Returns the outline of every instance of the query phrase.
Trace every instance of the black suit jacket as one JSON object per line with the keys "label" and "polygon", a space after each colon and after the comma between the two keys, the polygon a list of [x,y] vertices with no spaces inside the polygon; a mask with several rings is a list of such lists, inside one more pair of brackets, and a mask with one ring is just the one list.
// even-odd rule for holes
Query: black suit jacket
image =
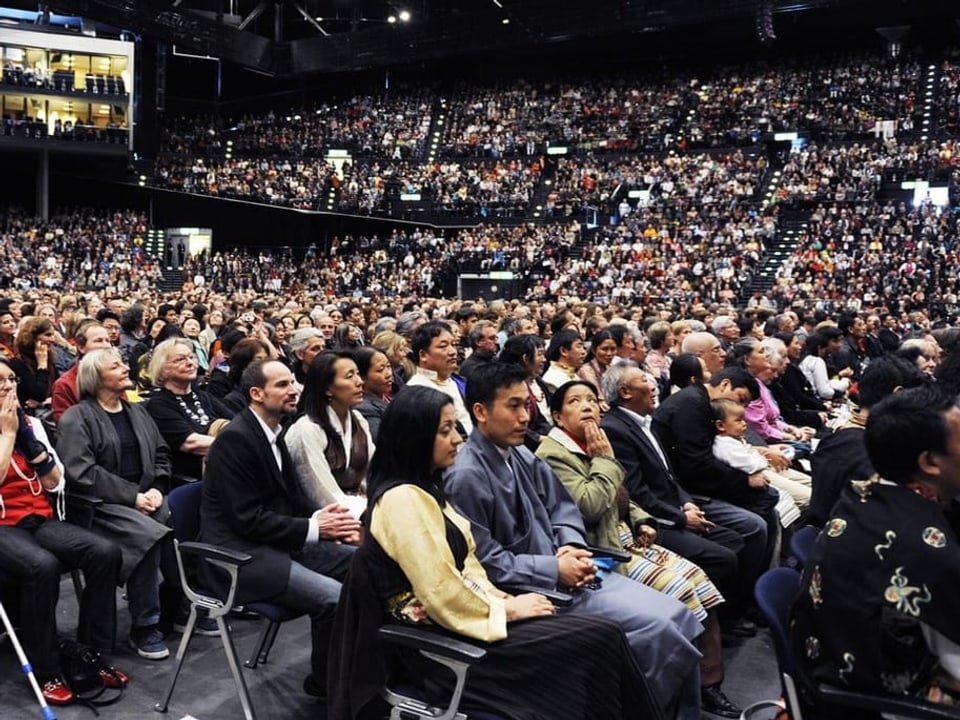
{"label": "black suit jacket", "polygon": [[603,417],[601,425],[611,444],[615,456],[624,469],[625,484],[633,501],[657,519],[661,525],[682,529],[686,526],[686,517],[682,508],[685,503],[692,502],[692,498],[675,480],[666,450],[662,448],[667,464],[663,463],[649,439],[636,422],[622,408],[614,406]]}
{"label": "black suit jacket", "polygon": [[707,389],[701,385],[691,385],[667,398],[654,413],[653,429],[672,462],[678,482],[690,493],[728,501],[738,505],[749,504],[758,493],[749,487],[747,474],[715,458],[712,449],[715,432],[711,407]]}
{"label": "black suit jacket", "polygon": [[[315,510],[300,490],[292,461],[281,438],[278,443],[281,453],[283,472],[278,468],[266,434],[251,410],[247,408],[237,415],[218,436],[209,450],[201,506],[201,541],[247,553],[253,557],[252,562],[241,569],[237,603],[242,603],[270,598],[284,591],[289,577],[291,555],[303,549],[307,535],[309,518]],[[223,589],[222,580],[209,576],[203,580]]]}
{"label": "black suit jacket", "polygon": [[891,329],[883,327],[878,332],[878,339],[885,352],[895,352],[899,347],[901,343],[901,337]]}
{"label": "black suit jacket", "polygon": [[769,385],[770,391],[780,408],[782,416],[788,423],[819,428],[824,424],[819,414],[826,411],[826,407],[818,397],[803,373],[798,367],[792,363],[787,365],[782,375]]}

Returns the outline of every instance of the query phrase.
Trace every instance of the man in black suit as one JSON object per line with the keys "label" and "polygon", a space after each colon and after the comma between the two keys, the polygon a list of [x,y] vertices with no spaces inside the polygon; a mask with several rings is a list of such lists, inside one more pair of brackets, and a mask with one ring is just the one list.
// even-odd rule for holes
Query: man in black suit
{"label": "man in black suit", "polygon": [[753,584],[762,571],[770,566],[780,527],[775,507],[779,497],[776,490],[770,488],[762,473],[747,474],[715,458],[712,451],[714,435],[713,414],[710,403],[714,399],[727,398],[745,405],[759,396],[759,389],[754,378],[742,368],[728,368],[713,376],[708,385],[692,385],[668,397],[657,409],[653,417],[652,429],[669,459],[679,485],[693,496],[698,507],[705,510],[707,519],[714,523],[736,530],[747,543],[739,555],[741,590],[738,600],[744,605],[751,604]]}
{"label": "man in black suit", "polygon": [[[209,450],[201,508],[201,541],[250,554],[254,559],[240,574],[236,603],[267,601],[311,615],[312,640],[311,673],[303,683],[306,693],[323,696],[325,689],[327,646],[341,585],[359,537],[360,524],[336,504],[321,508],[312,507],[302,492],[282,437],[281,418],[295,410],[298,394],[292,372],[280,361],[266,360],[252,363],[241,376],[241,388],[250,403],[219,435]],[[206,581],[216,586],[217,580],[210,576]]]}
{"label": "man in black suit", "polygon": [[888,313],[881,316],[881,326],[877,332],[878,339],[885,352],[890,353],[895,352],[900,346],[902,339],[898,332],[898,324],[896,316]]}
{"label": "man in black suit", "polygon": [[653,390],[646,376],[639,368],[628,365],[621,365],[608,368],[602,382],[604,395],[610,407],[600,423],[614,449],[614,455],[624,469],[625,483],[632,500],[658,520],[658,543],[699,564],[727,598],[734,599],[738,564],[736,554],[742,550],[746,543],[737,532],[711,522],[706,513],[675,480],[669,458],[650,428],[655,399]]}
{"label": "man in black suit", "polygon": [[468,340],[472,353],[460,366],[460,375],[469,382],[472,374],[476,367],[491,362],[496,356],[500,349],[498,339],[496,326],[493,322],[482,320],[475,323],[468,334]]}
{"label": "man in black suit", "polygon": [[[689,494],[679,486],[673,476],[669,460],[650,428],[655,399],[654,388],[647,375],[633,364],[620,364],[607,369],[601,381],[604,398],[611,408],[600,421],[616,457],[624,470],[625,484],[632,500],[657,519],[657,543],[700,565],[728,601],[720,608],[728,630],[736,625],[736,619],[742,609],[736,601],[737,595],[752,588],[739,588],[737,584],[738,566],[737,554],[745,547],[745,542],[737,532],[712,522]],[[739,717],[740,711],[722,692],[723,668],[719,627],[716,613],[712,613],[705,624],[706,631],[699,641],[704,658],[701,664],[701,691],[702,709],[724,717]],[[745,624],[740,624],[740,631],[749,633]]]}

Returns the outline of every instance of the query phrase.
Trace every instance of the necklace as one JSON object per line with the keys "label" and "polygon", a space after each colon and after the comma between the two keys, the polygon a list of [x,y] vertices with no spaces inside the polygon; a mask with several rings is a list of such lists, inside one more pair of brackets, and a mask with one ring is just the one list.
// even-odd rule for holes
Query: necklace
{"label": "necklace", "polygon": [[[198,396],[192,391],[186,395],[173,394],[182,410],[186,415],[195,425],[205,428],[209,425],[211,421],[201,404]],[[184,397],[189,397],[191,401],[192,407],[185,401]]]}

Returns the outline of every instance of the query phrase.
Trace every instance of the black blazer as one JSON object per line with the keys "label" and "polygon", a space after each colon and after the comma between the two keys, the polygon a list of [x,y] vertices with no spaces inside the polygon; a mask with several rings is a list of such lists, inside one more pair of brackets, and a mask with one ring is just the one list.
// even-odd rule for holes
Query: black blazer
{"label": "black blazer", "polygon": [[664,400],[654,413],[653,429],[672,462],[678,482],[690,493],[728,501],[737,504],[749,503],[757,494],[749,487],[747,474],[715,458],[712,449],[715,434],[711,407],[707,389],[701,385],[691,385]]}
{"label": "black blazer", "polygon": [[[209,450],[201,506],[201,541],[250,554],[254,560],[241,570],[237,603],[268,599],[284,591],[289,577],[291,555],[304,548],[310,517],[315,510],[301,492],[292,461],[281,438],[278,443],[281,453],[283,473],[277,466],[272,449],[258,420],[249,408],[236,415],[218,436]],[[219,573],[202,578],[205,582],[222,589],[223,583]]]}
{"label": "black blazer", "polygon": [[683,529],[686,524],[686,517],[682,508],[685,503],[692,502],[691,496],[681,488],[674,477],[667,451],[662,448],[667,464],[663,463],[649,439],[636,422],[621,408],[614,406],[602,418],[601,425],[611,444],[616,458],[624,468],[625,484],[633,501],[657,519],[661,525]]}
{"label": "black blazer", "polygon": [[782,416],[788,423],[813,427],[818,429],[824,424],[819,414],[826,411],[826,406],[821,402],[800,368],[792,363],[786,366],[783,375],[770,384],[769,388],[781,411]]}

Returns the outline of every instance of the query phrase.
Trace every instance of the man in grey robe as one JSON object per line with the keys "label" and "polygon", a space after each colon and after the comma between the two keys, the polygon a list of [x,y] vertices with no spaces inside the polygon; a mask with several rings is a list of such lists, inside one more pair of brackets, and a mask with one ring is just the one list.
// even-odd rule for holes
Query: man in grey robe
{"label": "man in grey robe", "polygon": [[704,630],[684,604],[616,573],[605,573],[596,588],[596,567],[586,547],[585,530],[579,509],[548,466],[522,445],[528,419],[525,373],[521,368],[493,361],[476,371],[467,388],[467,404],[475,419],[475,428],[445,480],[446,496],[472,523],[478,556],[494,583],[504,586],[531,585],[552,590],[559,587],[571,590],[573,603],[561,611],[597,613],[620,623],[659,705],[683,720],[700,718],[699,666],[700,654],[692,641]]}

